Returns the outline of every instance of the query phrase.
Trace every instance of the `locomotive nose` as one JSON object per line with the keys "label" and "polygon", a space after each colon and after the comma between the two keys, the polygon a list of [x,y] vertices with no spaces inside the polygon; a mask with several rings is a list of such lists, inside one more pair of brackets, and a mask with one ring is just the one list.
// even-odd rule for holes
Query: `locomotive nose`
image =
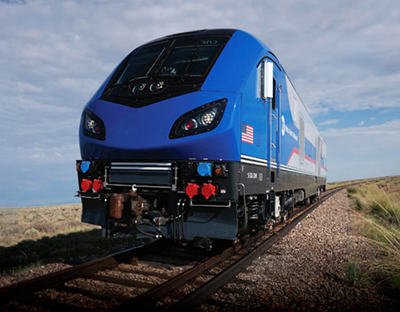
{"label": "locomotive nose", "polygon": [[155,160],[203,158],[216,159],[239,159],[238,143],[235,139],[235,125],[239,117],[235,106],[239,95],[213,92],[204,92],[200,91],[143,107],[137,108],[99,100],[89,104],[82,118],[80,139],[82,159],[117,159],[136,160],[151,159]]}

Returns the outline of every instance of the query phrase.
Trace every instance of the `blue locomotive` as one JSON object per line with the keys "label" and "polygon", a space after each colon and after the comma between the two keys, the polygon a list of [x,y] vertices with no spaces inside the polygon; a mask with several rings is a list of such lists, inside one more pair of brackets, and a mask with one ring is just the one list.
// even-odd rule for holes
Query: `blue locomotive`
{"label": "blue locomotive", "polygon": [[284,219],[297,203],[316,199],[325,188],[327,173],[326,146],[310,116],[276,56],[260,41],[246,32],[229,29],[214,29],[175,34],[149,42],[132,51],[116,68],[86,105],[82,114],[79,135],[82,160],[77,161],[79,192],[83,206],[82,221],[102,226],[105,236],[117,230],[131,228],[144,235],[171,238],[184,241],[211,240],[232,240],[260,226],[270,226]]}

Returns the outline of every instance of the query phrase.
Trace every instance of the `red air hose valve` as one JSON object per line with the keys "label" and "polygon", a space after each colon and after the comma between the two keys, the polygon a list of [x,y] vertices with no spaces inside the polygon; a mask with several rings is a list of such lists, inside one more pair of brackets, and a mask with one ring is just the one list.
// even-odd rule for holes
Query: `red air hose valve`
{"label": "red air hose valve", "polygon": [[98,190],[103,189],[103,181],[100,179],[94,179],[93,181],[92,188],[95,193],[99,192],[98,191]]}
{"label": "red air hose valve", "polygon": [[88,179],[82,179],[81,186],[81,187],[83,191],[84,192],[85,192],[91,189],[92,183],[92,181]]}
{"label": "red air hose valve", "polygon": [[203,186],[201,190],[202,195],[208,200],[211,195],[215,195],[215,190],[216,190],[215,186],[211,184],[203,183]]}
{"label": "red air hose valve", "polygon": [[188,185],[186,187],[186,193],[189,197],[190,199],[194,198],[192,197],[198,194],[198,192],[199,186],[195,183],[188,183]]}

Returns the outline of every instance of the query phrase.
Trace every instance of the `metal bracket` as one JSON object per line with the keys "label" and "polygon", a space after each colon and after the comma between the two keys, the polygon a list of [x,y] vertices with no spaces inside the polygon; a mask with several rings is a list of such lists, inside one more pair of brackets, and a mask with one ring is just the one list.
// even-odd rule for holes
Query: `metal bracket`
{"label": "metal bracket", "polygon": [[87,196],[83,195],[82,194],[78,192],[79,193],[73,196],[75,197],[87,199],[90,199],[97,200],[101,198],[101,195],[99,194],[95,197],[91,196]]}
{"label": "metal bracket", "polygon": [[208,207],[225,208],[231,208],[231,201],[229,200],[227,205],[213,204],[193,204],[193,200],[191,198],[190,201],[189,206],[192,207]]}

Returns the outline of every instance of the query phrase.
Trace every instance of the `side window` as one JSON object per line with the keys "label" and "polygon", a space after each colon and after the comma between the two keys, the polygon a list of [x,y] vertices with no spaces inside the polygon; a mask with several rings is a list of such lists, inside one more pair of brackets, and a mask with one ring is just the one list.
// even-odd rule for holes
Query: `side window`
{"label": "side window", "polygon": [[257,98],[263,98],[264,86],[264,62],[261,62],[258,67],[257,72]]}
{"label": "side window", "polygon": [[257,91],[256,89],[257,94],[256,97],[265,100],[267,100],[267,98],[273,98],[274,96],[275,91],[273,89],[273,78],[274,64],[271,62],[266,61],[268,60],[264,60],[259,63],[257,71]]}

